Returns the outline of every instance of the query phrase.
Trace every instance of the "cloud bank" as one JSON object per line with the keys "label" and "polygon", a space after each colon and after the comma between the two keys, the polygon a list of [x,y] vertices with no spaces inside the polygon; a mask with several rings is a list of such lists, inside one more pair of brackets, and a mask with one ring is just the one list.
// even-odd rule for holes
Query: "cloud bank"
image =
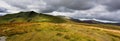
{"label": "cloud bank", "polygon": [[46,13],[54,15],[62,15],[71,17],[79,19],[93,19],[106,20],[111,21],[120,22],[120,16],[119,18],[120,14],[120,0],[0,0],[0,15],[3,15],[7,13],[15,13],[21,11],[34,11],[39,12]]}

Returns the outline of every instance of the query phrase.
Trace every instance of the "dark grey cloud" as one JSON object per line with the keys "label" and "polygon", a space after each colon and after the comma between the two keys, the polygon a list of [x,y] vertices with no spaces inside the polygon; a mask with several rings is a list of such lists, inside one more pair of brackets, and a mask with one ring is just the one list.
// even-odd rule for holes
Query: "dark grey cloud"
{"label": "dark grey cloud", "polygon": [[62,6],[70,9],[81,10],[88,9],[94,6],[93,1],[89,0],[68,0],[70,1],[66,0],[44,0],[48,5],[52,5],[54,7],[61,7]]}
{"label": "dark grey cloud", "polygon": [[2,7],[0,7],[0,12],[2,13],[7,12],[7,9]]}
{"label": "dark grey cloud", "polygon": [[106,8],[111,11],[118,10],[120,9],[120,0],[108,0],[110,1],[103,4],[105,5],[109,8]]}
{"label": "dark grey cloud", "polygon": [[[120,0],[0,0],[0,7],[4,7],[2,8],[0,8],[0,11],[4,11],[3,12],[5,11],[13,13],[15,12],[24,11],[33,11],[47,13],[54,15],[62,15],[71,17],[79,19],[96,19],[105,20],[116,21],[120,22],[120,17],[119,19],[120,13]],[[3,14],[5,13],[0,13]]]}
{"label": "dark grey cloud", "polygon": [[93,1],[89,0],[28,0],[30,1],[26,0],[5,0],[3,1],[14,7],[16,7],[23,10],[27,10],[40,9],[36,11],[43,12],[49,12],[57,10],[61,8],[62,7],[69,8],[67,9],[80,10],[86,10],[92,8],[94,6]]}

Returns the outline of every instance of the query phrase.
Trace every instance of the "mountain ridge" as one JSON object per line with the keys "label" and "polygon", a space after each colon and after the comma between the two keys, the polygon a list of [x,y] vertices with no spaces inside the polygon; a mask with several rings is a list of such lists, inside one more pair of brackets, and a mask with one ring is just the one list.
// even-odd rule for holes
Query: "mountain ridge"
{"label": "mountain ridge", "polygon": [[[12,14],[8,14],[0,17],[0,23],[3,22],[4,24],[4,21],[8,23],[11,23],[16,21],[17,22],[44,22],[42,21],[49,22],[54,22],[58,23],[56,22],[61,23],[65,21],[63,18],[56,16],[49,15],[40,13],[37,13],[33,11],[28,11],[30,12],[23,12]],[[3,21],[2,22],[2,20],[3,20]],[[54,21],[55,20],[57,21]]]}
{"label": "mountain ridge", "polygon": [[104,24],[115,25],[120,26],[120,23],[116,23],[118,22],[114,23],[109,22],[105,23],[107,22],[103,22],[95,20],[82,20],[71,18],[71,20],[79,23],[83,23],[96,24]]}

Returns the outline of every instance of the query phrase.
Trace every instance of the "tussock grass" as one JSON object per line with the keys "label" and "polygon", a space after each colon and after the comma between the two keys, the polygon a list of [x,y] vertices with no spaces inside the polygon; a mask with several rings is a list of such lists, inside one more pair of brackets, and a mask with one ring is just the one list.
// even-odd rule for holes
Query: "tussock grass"
{"label": "tussock grass", "polygon": [[88,28],[93,26],[78,25],[80,24],[76,25],[78,24],[64,23],[59,24],[55,23],[43,22],[40,23],[19,23],[5,24],[1,24],[0,29],[0,35],[3,36],[8,36],[8,37],[7,41],[119,41],[120,39],[120,33],[116,33],[107,31],[103,31],[103,30]]}

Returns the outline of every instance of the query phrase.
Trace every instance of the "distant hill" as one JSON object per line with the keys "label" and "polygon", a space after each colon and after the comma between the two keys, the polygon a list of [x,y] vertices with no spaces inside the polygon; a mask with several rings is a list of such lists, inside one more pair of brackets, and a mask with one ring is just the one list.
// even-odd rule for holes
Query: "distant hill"
{"label": "distant hill", "polygon": [[[85,21],[81,21],[76,19],[72,19],[68,17],[62,16],[55,16],[39,13],[37,13],[33,11],[28,11],[30,12],[21,12],[12,14],[8,14],[4,16],[0,16],[0,36],[2,37],[2,35],[5,39],[6,36],[6,41],[120,41],[120,26],[114,25],[105,24],[97,21],[91,21],[93,20]],[[3,39],[4,38],[0,38],[0,41],[3,40]]]}
{"label": "distant hill", "polygon": [[75,21],[73,22],[84,23],[95,24],[105,24],[116,25],[120,26],[120,23],[111,23],[107,22],[107,23],[94,20],[81,20],[72,18],[69,20]]}

